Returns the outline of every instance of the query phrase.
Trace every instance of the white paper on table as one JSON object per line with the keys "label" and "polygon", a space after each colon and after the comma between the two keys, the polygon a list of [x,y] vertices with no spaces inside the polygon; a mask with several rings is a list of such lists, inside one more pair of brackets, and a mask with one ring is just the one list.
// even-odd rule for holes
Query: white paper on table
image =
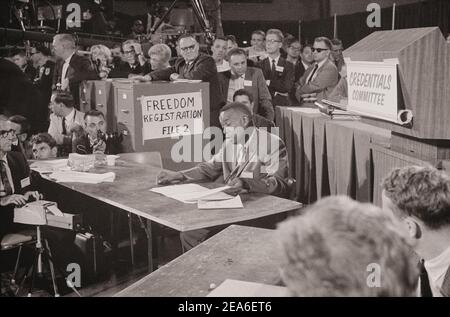
{"label": "white paper on table", "polygon": [[[205,187],[201,186],[197,184],[180,184],[178,185],[172,185],[163,187],[159,187],[150,189],[150,191],[161,194],[168,197],[179,201],[185,203],[197,203],[197,201],[206,196],[211,196],[216,194],[222,196],[222,191],[230,187],[226,186],[214,189],[209,189]],[[232,196],[228,197],[232,199]]]}
{"label": "white paper on table", "polygon": [[46,173],[64,170],[69,169],[68,164],[68,159],[60,159],[56,160],[50,160],[38,161],[34,162],[30,165],[30,169],[40,173]]}
{"label": "white paper on table", "polygon": [[239,195],[231,199],[225,200],[208,201],[200,200],[198,202],[198,209],[239,209],[244,207],[241,199]]}
{"label": "white paper on table", "polygon": [[55,172],[50,175],[50,178],[58,182],[74,183],[73,182],[79,183],[98,184],[104,182],[114,182],[116,176],[114,172],[110,172],[102,174],[89,173],[72,171],[64,171],[60,172]]}

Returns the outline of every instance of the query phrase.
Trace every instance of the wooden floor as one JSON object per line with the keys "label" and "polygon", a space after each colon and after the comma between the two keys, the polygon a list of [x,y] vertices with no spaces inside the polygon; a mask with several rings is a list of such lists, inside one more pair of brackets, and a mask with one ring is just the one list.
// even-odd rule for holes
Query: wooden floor
{"label": "wooden floor", "polygon": [[[134,267],[131,265],[129,247],[125,246],[119,250],[118,260],[114,261],[105,277],[91,283],[78,289],[78,293],[83,297],[110,297],[114,295],[149,274],[146,258],[146,248],[136,250],[136,262]],[[171,261],[181,254],[181,247],[178,234],[171,233],[164,238],[164,240],[159,242],[158,247],[158,259],[159,267]],[[38,278],[32,292],[32,297],[49,297],[53,296],[53,290],[50,276],[47,272],[43,278]],[[67,287],[63,278],[60,275],[57,279],[58,288],[61,296],[68,297],[77,297],[78,295]],[[12,271],[3,274],[3,287],[15,292],[18,288],[10,285],[9,281]],[[30,283],[27,281],[20,289],[16,296],[21,297],[27,296]],[[19,276],[23,275],[25,270],[21,269]],[[9,292],[11,296],[14,293]]]}

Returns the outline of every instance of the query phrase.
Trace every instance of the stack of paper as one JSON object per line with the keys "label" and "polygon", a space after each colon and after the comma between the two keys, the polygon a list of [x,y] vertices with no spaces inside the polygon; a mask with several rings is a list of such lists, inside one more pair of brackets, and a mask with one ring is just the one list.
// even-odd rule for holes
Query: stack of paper
{"label": "stack of paper", "polygon": [[43,173],[47,173],[64,170],[68,170],[69,169],[68,164],[68,160],[66,159],[59,159],[57,160],[51,160],[37,161],[33,162],[30,166],[31,169],[42,174]]}
{"label": "stack of paper", "polygon": [[111,172],[102,174],[88,173],[83,172],[67,171],[63,171],[61,172],[56,172],[52,173],[49,177],[57,182],[64,182],[69,183],[74,182],[79,183],[98,184],[104,182],[113,182],[115,179],[115,173]]}
{"label": "stack of paper", "polygon": [[191,204],[198,203],[199,209],[216,209],[243,208],[242,202],[239,196],[235,197],[222,192],[230,187],[226,186],[213,189],[209,189],[196,184],[182,184],[180,185],[174,185],[163,187],[154,188],[149,191],[151,191],[179,201],[185,203]]}

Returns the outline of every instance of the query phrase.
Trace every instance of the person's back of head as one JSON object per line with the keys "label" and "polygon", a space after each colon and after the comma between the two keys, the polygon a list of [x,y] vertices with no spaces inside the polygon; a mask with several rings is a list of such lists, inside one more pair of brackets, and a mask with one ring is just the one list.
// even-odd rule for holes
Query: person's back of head
{"label": "person's back of head", "polygon": [[375,206],[356,202],[347,197],[342,196],[323,199],[310,207],[304,215],[293,218],[279,225],[278,232],[282,250],[281,273],[283,281],[293,296],[391,296],[395,297],[404,296],[415,296],[418,273],[416,264],[411,256],[411,249],[404,236],[398,233],[392,220],[387,213]]}

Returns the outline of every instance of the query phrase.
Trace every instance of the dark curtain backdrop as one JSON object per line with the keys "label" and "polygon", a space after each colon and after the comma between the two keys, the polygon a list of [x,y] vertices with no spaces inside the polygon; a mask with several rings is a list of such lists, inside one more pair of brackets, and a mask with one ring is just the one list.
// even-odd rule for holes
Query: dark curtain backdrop
{"label": "dark curtain backdrop", "polygon": [[[444,35],[450,33],[450,0],[426,0],[426,1],[396,7],[396,29],[415,28],[420,27],[439,26]],[[343,42],[345,47],[351,46],[374,31],[385,30],[390,30],[392,26],[392,7],[382,9],[381,18],[381,28],[369,28],[366,23],[369,12],[364,12],[342,16],[338,16],[338,36]],[[284,32],[298,36],[298,31],[299,27],[297,21],[269,21],[265,22],[257,21],[223,21],[225,34],[232,34],[238,37],[241,45],[243,40],[250,41],[252,31],[258,29],[266,30],[270,28],[279,28]],[[333,17],[302,23],[302,43],[312,43],[315,37],[322,36],[333,37]]]}
{"label": "dark curtain backdrop", "polygon": [[[445,36],[450,32],[450,0],[428,0],[408,5],[397,6],[396,13],[396,29],[400,29],[424,27],[439,26]],[[381,18],[381,28],[369,28],[366,22],[369,12],[364,12],[338,17],[338,36],[344,43],[345,47],[351,46],[374,31],[385,30],[390,30],[392,27],[392,7],[382,9]],[[333,37],[333,18],[327,18],[329,19],[307,22],[303,24],[302,33],[302,41],[311,43],[315,37],[323,35]]]}

